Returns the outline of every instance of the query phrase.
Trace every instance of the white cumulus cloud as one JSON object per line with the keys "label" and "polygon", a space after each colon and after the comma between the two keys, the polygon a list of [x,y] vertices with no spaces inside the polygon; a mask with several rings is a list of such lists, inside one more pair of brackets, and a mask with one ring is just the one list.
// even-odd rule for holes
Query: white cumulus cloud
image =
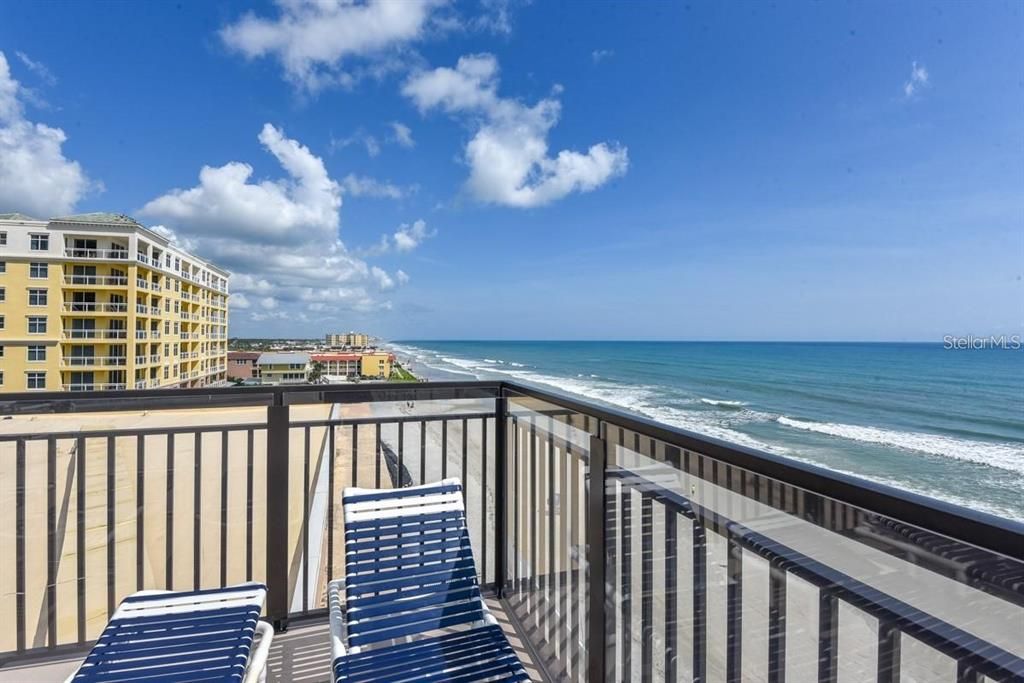
{"label": "white cumulus cloud", "polygon": [[340,237],[342,193],[348,185],[364,183],[366,179],[336,181],[328,175],[322,159],[298,141],[287,137],[282,130],[266,123],[258,139],[282,167],[284,178],[253,182],[251,165],[236,160],[219,167],[203,166],[196,187],[172,190],[146,204],[140,214],[159,220],[161,233],[188,243],[195,252],[230,270],[233,314],[250,323],[299,324],[311,332],[319,332],[315,325],[339,321],[352,312],[370,312],[390,309],[391,304],[379,294],[394,288],[397,279],[348,250]]}
{"label": "white cumulus cloud", "polygon": [[343,138],[332,138],[330,143],[332,152],[339,149],[343,149],[351,145],[360,145],[364,147],[369,157],[373,158],[378,156],[381,150],[380,145],[376,137],[368,133],[364,129],[359,128],[350,136]]}
{"label": "white cumulus cloud", "polygon": [[199,185],[188,189],[176,189],[147,203],[142,210],[143,215],[155,216],[172,225],[187,225],[195,232],[282,242],[292,240],[297,229],[311,231],[321,238],[330,238],[336,233],[340,223],[339,211],[342,201],[340,185],[330,178],[322,161],[297,141],[285,137],[283,132],[267,122],[259,135],[259,142],[276,158],[288,175],[285,180],[250,182],[253,172],[252,165],[233,161],[220,167],[203,166],[199,174]]}
{"label": "white cumulus cloud", "polygon": [[18,211],[43,218],[71,213],[76,203],[90,191],[100,186],[89,179],[78,162],[67,159],[62,149],[67,137],[62,129],[32,122],[26,118],[23,98],[24,90],[18,81],[14,79],[4,53],[0,51],[0,211]]}
{"label": "white cumulus cloud", "polygon": [[348,174],[342,179],[341,183],[345,193],[357,197],[364,196],[374,198],[402,199],[408,191],[387,181],[379,181],[370,177]]}
{"label": "white cumulus cloud", "polygon": [[465,160],[471,170],[466,187],[480,201],[516,207],[536,207],[558,200],[573,192],[588,192],[625,173],[628,167],[628,150],[621,145],[602,142],[592,145],[585,153],[564,149],[553,156],[549,154],[547,135],[557,123],[561,112],[560,102],[550,97],[529,106],[515,99],[498,96],[498,62],[491,54],[461,56],[455,68],[442,67],[416,73],[405,82],[402,91],[424,113],[438,108],[450,114],[468,116],[476,132],[465,148]]}
{"label": "white cumulus cloud", "polygon": [[394,288],[396,282],[386,271],[374,265],[371,269],[371,274],[378,286],[383,292]]}
{"label": "white cumulus cloud", "polygon": [[412,132],[410,127],[400,122],[391,122],[391,126],[393,133],[392,139],[400,146],[406,148],[411,148],[415,146],[415,142],[412,136]]}
{"label": "white cumulus cloud", "polygon": [[433,236],[436,232],[428,232],[425,221],[421,219],[415,221],[411,224],[402,224],[392,237],[394,241],[395,247],[398,251],[410,251],[414,249],[428,238]]}
{"label": "white cumulus cloud", "polygon": [[904,83],[903,90],[906,98],[911,98],[925,88],[929,86],[929,74],[925,66],[913,60],[911,67],[911,74],[908,80]]}
{"label": "white cumulus cloud", "polygon": [[260,17],[251,12],[221,30],[220,37],[227,46],[248,58],[272,56],[278,59],[288,80],[309,92],[314,92],[330,84],[351,84],[358,76],[346,61],[376,61],[369,69],[381,68],[389,55],[393,55],[405,45],[423,37],[434,10],[446,3],[442,0],[369,0],[365,2],[350,0],[277,0],[278,12],[275,18]]}

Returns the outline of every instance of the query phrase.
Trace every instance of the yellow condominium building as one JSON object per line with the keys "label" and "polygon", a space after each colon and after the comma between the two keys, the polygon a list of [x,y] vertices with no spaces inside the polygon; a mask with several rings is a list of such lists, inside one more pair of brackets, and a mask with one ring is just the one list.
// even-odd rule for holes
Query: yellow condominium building
{"label": "yellow condominium building", "polygon": [[164,237],[119,214],[93,213],[41,220],[18,214],[0,214],[0,392],[41,390],[118,390],[140,388],[203,386],[227,377],[228,272],[173,245]]}
{"label": "yellow condominium building", "polygon": [[325,337],[326,346],[337,348],[358,348],[360,349],[368,347],[370,340],[369,335],[361,333],[351,332],[347,333],[328,333]]}
{"label": "yellow condominium building", "polygon": [[377,378],[388,378],[391,374],[392,364],[394,356],[386,352],[371,352],[362,354],[360,359],[361,369],[361,374],[364,377]]}

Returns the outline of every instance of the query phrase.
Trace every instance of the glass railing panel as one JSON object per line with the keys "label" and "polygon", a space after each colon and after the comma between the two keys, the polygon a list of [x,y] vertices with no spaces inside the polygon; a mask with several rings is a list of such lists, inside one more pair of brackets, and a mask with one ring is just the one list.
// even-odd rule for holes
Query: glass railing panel
{"label": "glass railing panel", "polygon": [[549,675],[556,680],[586,681],[589,577],[587,562],[587,488],[591,429],[597,425],[586,416],[514,394],[508,400],[507,436],[506,531],[508,583],[505,594],[510,611]]}
{"label": "glass railing panel", "polygon": [[606,665],[609,680],[973,680],[1017,680],[1024,670],[1024,563],[936,531],[922,528],[737,465],[606,422],[608,451],[606,572],[611,590]]}

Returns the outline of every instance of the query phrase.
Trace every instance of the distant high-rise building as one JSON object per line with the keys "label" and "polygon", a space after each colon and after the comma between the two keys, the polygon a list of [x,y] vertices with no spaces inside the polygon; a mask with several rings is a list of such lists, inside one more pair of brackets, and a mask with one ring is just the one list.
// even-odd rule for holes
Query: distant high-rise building
{"label": "distant high-rise building", "polygon": [[167,238],[146,228],[124,214],[92,213],[41,220],[18,214],[0,214],[0,391],[61,390],[73,391],[202,386],[227,377],[228,272],[172,244]]}
{"label": "distant high-rise building", "polygon": [[350,332],[346,333],[329,333],[325,335],[326,346],[338,348],[358,348],[360,349],[368,347],[370,340],[369,335],[363,333]]}

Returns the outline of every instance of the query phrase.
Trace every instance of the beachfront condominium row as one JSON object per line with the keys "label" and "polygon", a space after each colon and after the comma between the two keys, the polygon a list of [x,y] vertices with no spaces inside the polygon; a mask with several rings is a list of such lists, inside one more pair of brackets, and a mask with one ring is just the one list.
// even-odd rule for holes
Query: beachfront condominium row
{"label": "beachfront condominium row", "polygon": [[325,335],[326,346],[333,348],[341,348],[362,349],[370,346],[370,336],[364,333],[350,332],[346,333],[329,333]]}
{"label": "beachfront condominium row", "polygon": [[386,379],[390,377],[395,355],[384,351],[366,351],[358,353],[255,352],[230,351],[228,355],[228,379],[252,381],[262,384],[299,384],[311,381],[314,369],[318,369],[321,381],[344,381],[358,378],[371,379]]}
{"label": "beachfront condominium row", "polygon": [[167,238],[120,214],[92,213],[41,220],[18,214],[0,214],[0,391],[63,390],[75,391],[204,386],[227,378],[228,272],[172,244]]}

